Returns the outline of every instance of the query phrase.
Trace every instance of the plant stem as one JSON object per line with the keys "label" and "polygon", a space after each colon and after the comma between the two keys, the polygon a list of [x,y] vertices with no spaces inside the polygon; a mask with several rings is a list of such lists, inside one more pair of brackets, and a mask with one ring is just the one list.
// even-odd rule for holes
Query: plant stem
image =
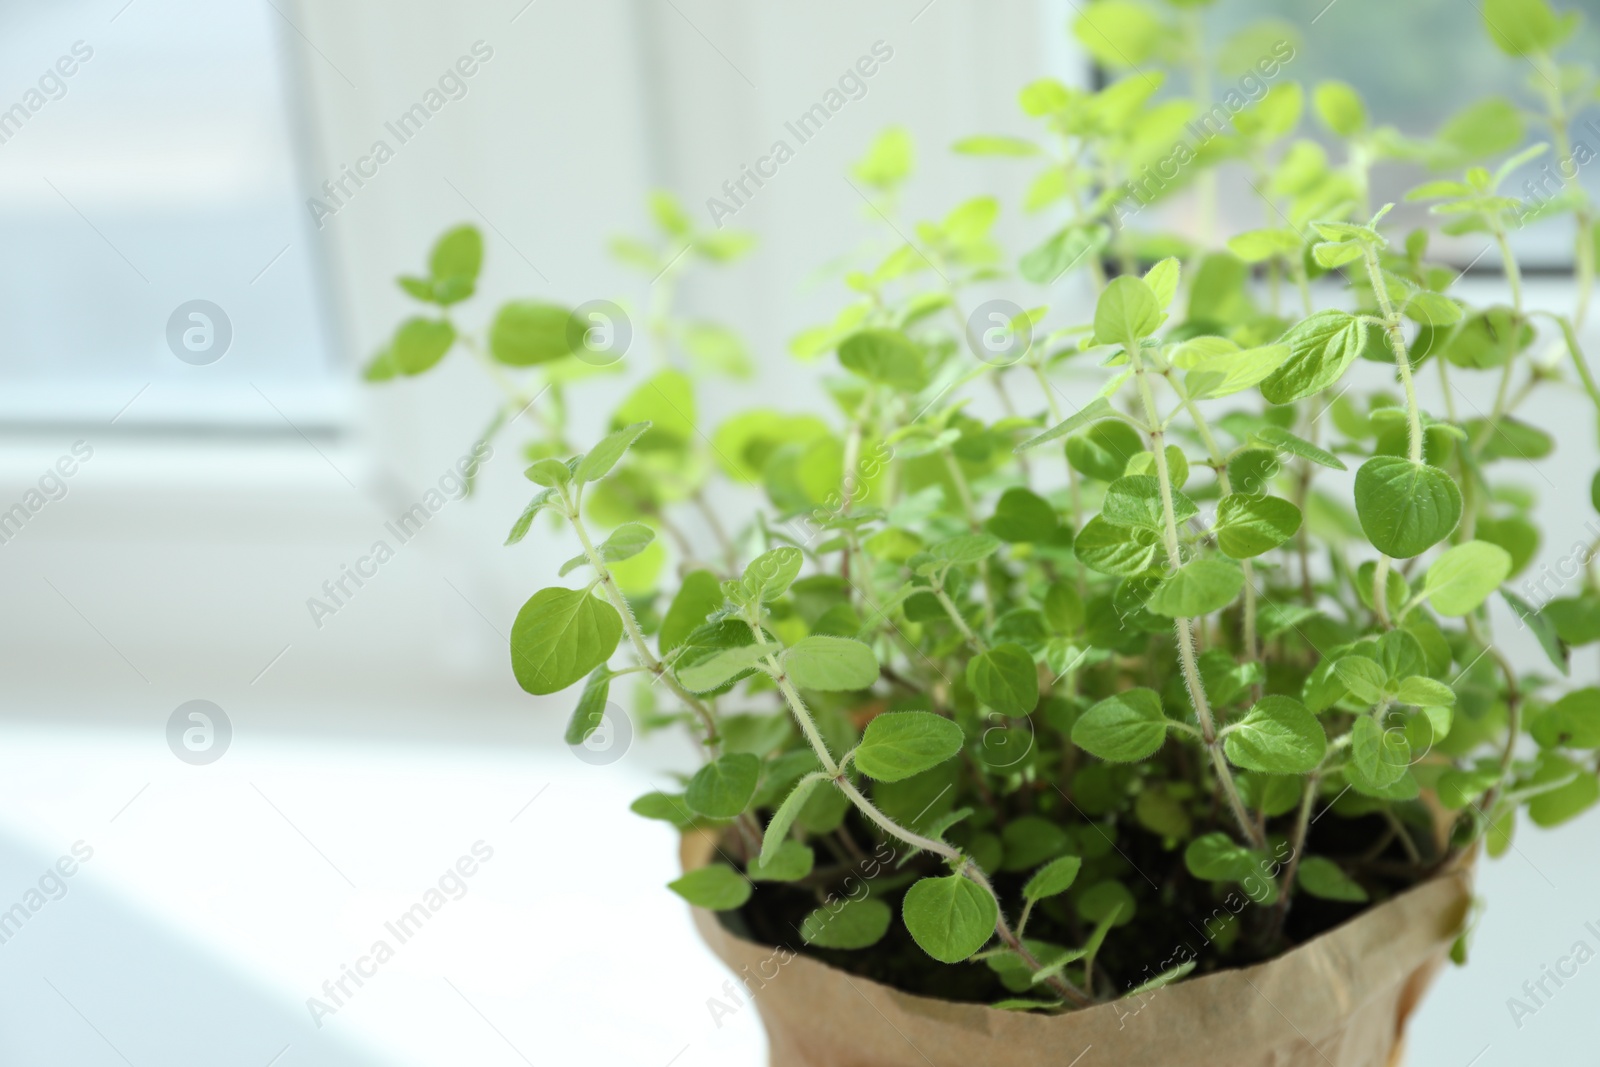
{"label": "plant stem", "polygon": [[1320,780],[1320,771],[1313,771],[1306,780],[1291,842],[1291,852],[1284,872],[1283,883],[1279,898],[1268,924],[1268,941],[1277,940],[1289,910],[1295,876],[1304,852],[1310,824],[1310,818]]}
{"label": "plant stem", "polygon": [[1398,374],[1405,392],[1408,418],[1408,457],[1414,463],[1421,463],[1423,459],[1423,442],[1420,411],[1399,313],[1394,307],[1383,278],[1375,250],[1369,246],[1364,246],[1364,258],[1375,296],[1379,305],[1386,335],[1395,359]]}
{"label": "plant stem", "polygon": [[957,606],[939,583],[932,587],[933,593],[968,643],[980,654],[988,650],[986,644],[971,628],[960,612]]}
{"label": "plant stem", "polygon": [[1054,390],[1039,359],[1032,359],[1028,362],[1038,382],[1049,412],[1052,426],[1061,421],[1061,412],[1054,395]]}
{"label": "plant stem", "polygon": [[471,335],[458,332],[458,338],[463,345],[484,368],[488,376],[516,407],[513,415],[527,411],[541,427],[556,438],[556,443],[565,448],[565,441],[556,429],[547,422],[535,403],[540,394],[527,396],[493,359],[486,354]]}
{"label": "plant stem", "polygon": [[951,450],[946,448],[941,453],[950,476],[955,486],[960,503],[970,528],[977,532],[979,526],[976,516],[975,505],[969,484],[960,468],[959,461]]}
{"label": "plant stem", "polygon": [[1569,129],[1571,118],[1561,83],[1560,71],[1546,50],[1537,50],[1529,58],[1541,76],[1534,83],[1544,98],[1557,160],[1557,171],[1562,174],[1565,185],[1579,193],[1579,205],[1574,212],[1577,232],[1574,253],[1578,289],[1573,322],[1580,328],[1584,324],[1595,280],[1595,244],[1588,199],[1581,189],[1578,168],[1575,164]]}
{"label": "plant stem", "polygon": [[[832,758],[800,695],[782,670],[775,655],[768,654],[766,661],[769,670],[817,757],[835,785],[863,815],[886,833],[916,848],[938,856],[959,867],[959,873],[981,887],[995,899],[997,914],[995,934],[1035,972],[1043,967],[1010,930],[997,894],[981,869],[954,847],[901,826],[875,806],[844,773]],[[1079,1007],[1092,1003],[1092,999],[1057,974],[1048,979],[1048,985]],[[751,623],[759,642],[765,645],[758,623]]]}
{"label": "plant stem", "polygon": [[706,704],[682,687],[672,674],[650,650],[631,608],[605,563],[594,546],[579,513],[579,500],[564,485],[560,491],[568,518],[592,567],[596,570],[605,596],[620,617],[638,659],[648,671],[662,681],[701,719],[705,732],[702,742],[710,755],[715,755],[720,745],[720,735],[715,715]]}
{"label": "plant stem", "polygon": [[[1363,245],[1365,264],[1384,323],[1384,330],[1393,354],[1406,399],[1408,423],[1408,458],[1414,465],[1423,463],[1423,434],[1420,411],[1408,353],[1405,344],[1400,315],[1392,303],[1375,250],[1369,245]],[[1390,558],[1381,552],[1374,571],[1374,610],[1381,626],[1389,628],[1386,592]]]}
{"label": "plant stem", "polygon": [[1372,595],[1375,615],[1379,625],[1386,630],[1392,628],[1388,612],[1387,595],[1388,578],[1391,566],[1391,558],[1384,554],[1380,554],[1374,570]]}
{"label": "plant stem", "polygon": [[[1178,396],[1183,406],[1190,416],[1206,450],[1222,493],[1229,496],[1233,492],[1226,462],[1207,421],[1185,388],[1167,368],[1162,372]],[[1253,663],[1257,660],[1256,639],[1257,601],[1252,560],[1247,559],[1240,561],[1245,580],[1243,596],[1243,641],[1246,658]]]}
{"label": "plant stem", "polygon": [[1469,634],[1484,644],[1487,653],[1504,675],[1507,687],[1506,700],[1508,717],[1506,741],[1501,753],[1498,770],[1498,780],[1493,788],[1486,794],[1482,810],[1490,818],[1511,774],[1516,744],[1521,731],[1522,713],[1521,694],[1515,670],[1503,654],[1481,632],[1475,619],[1469,614],[1465,619]]}
{"label": "plant stem", "polygon": [[[996,934],[1008,947],[1017,954],[1030,969],[1037,971],[1042,969],[1042,965],[1031,952],[1011,930],[1005,918],[1002,908],[997,911]],[[1046,980],[1052,988],[1079,1007],[1086,1006],[1093,1002],[1091,996],[1071,984],[1057,973]],[[960,873],[993,895],[998,903],[998,897],[989,881],[981,870],[969,860],[965,861]]]}
{"label": "plant stem", "polygon": [[[1265,837],[1246,809],[1225,758],[1197,665],[1191,621],[1187,618],[1174,618],[1174,629],[1186,686],[1202,732],[1202,739],[1236,820],[1249,843],[1258,849],[1265,846]],[[1162,501],[1165,546],[1169,566],[1175,573],[1182,566],[1176,522],[1170,471],[1166,460],[1164,433],[1143,358],[1135,346],[1129,346],[1129,355],[1146,415]]]}
{"label": "plant stem", "polygon": [[[765,662],[771,675],[818,760],[825,770],[836,782],[840,781],[841,770],[839,765],[833,758],[815,722],[802,698],[783,670],[775,654],[768,653]],[[758,623],[751,623],[757,642],[765,647],[767,643]]]}

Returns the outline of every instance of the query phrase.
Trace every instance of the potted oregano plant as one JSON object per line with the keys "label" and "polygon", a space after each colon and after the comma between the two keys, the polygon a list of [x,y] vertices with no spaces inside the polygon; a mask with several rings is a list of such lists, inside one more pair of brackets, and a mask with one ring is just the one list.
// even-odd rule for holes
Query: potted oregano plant
{"label": "potted oregano plant", "polygon": [[[1298,46],[1256,26],[1221,49],[1264,56],[1228,124],[1175,153],[1174,140],[1211,101],[1162,92],[1162,68],[1180,63],[1200,94],[1211,66],[1197,4],[1102,0],[1084,8],[1075,31],[1107,65],[1140,68],[1093,91],[1041,78],[1020,93],[1038,137],[974,136],[957,151],[1010,155],[1037,169],[1026,207],[1061,219],[1016,265],[1038,306],[968,302],[1011,276],[991,230],[1001,205],[980,195],[841,279],[853,296],[835,320],[797,336],[792,351],[826,383],[835,411],[750,410],[709,427],[696,420],[695,385],[705,374],[747,375],[750,360],[731,329],[679,316],[670,285],[692,263],[729,263],[751,247],[748,236],[698,227],[670,196],[651,201],[660,235],[615,248],[654,281],[639,332],[660,363],[617,404],[608,433],[573,442],[565,396],[619,367],[623,309],[512,300],[475,333],[454,317],[475,287],[484,251],[476,229],[453,229],[402,288],[424,305],[368,368],[373,380],[420,375],[461,345],[506,392],[485,439],[526,410],[539,420],[525,474],[539,488],[506,539],[511,546],[570,534],[573,582],[533,592],[511,628],[511,669],[530,694],[577,691],[566,740],[579,745],[611,715],[692,732],[705,763],[633,808],[684,833],[685,873],[671,884],[767,1019],[775,1064],[1069,1063],[1094,1044],[1127,1063],[1384,1064],[1396,1057],[1406,1018],[1443,957],[1465,958],[1472,858],[1507,850],[1520,821],[1555,826],[1600,800],[1600,690],[1565,686],[1571,647],[1600,641],[1600,600],[1593,577],[1530,597],[1513,591],[1541,539],[1519,462],[1548,455],[1555,440],[1519,411],[1542,390],[1574,383],[1600,406],[1578,339],[1593,285],[1594,213],[1574,174],[1535,202],[1510,195],[1509,176],[1541,151],[1572,158],[1568,123],[1595,75],[1559,55],[1576,22],[1538,0],[1485,0],[1486,32],[1545,75],[1536,112],[1499,100],[1477,102],[1432,138],[1374,125],[1356,91],[1336,81],[1305,90],[1283,71]],[[1478,307],[1452,291],[1460,270],[1431,260],[1428,228],[1399,232],[1368,190],[1383,164],[1440,171],[1410,191],[1449,236],[1473,235],[1505,272],[1500,298]],[[1565,215],[1575,220],[1575,308],[1569,316],[1525,307],[1511,234],[1531,221]],[[912,167],[909,137],[888,131],[853,171],[887,214]],[[1259,194],[1261,227],[1213,238],[1219,172]],[[1550,665],[1521,671],[1495,645],[1490,616],[1533,631]],[[1485,372],[1498,380],[1490,411],[1467,404],[1454,379]],[[1188,204],[1201,216],[1178,232],[1155,232],[1160,200]],[[1415,381],[1437,374],[1443,408],[1423,410]],[[1066,279],[1085,279],[1093,298],[1057,300]],[[737,506],[720,516],[706,491],[712,481]],[[1533,123],[1547,141],[1519,152]]]}

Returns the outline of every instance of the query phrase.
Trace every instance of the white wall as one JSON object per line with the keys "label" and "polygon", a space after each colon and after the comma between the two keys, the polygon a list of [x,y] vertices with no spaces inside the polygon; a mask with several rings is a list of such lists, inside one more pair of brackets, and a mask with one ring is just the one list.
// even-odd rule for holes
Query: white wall
{"label": "white wall", "polygon": [[[885,251],[899,239],[844,180],[846,167],[887,124],[906,123],[918,140],[919,171],[898,226],[938,214],[979,190],[1020,188],[1021,168],[950,157],[946,146],[965,133],[1018,128],[1015,88],[1047,67],[1045,28],[1060,48],[1066,16],[1025,3],[987,12],[964,2],[724,4],[700,0],[581,3],[553,0],[437,4],[364,1],[293,8],[282,33],[303,82],[311,148],[301,187],[331,205],[318,187],[385,139],[396,154],[312,234],[332,267],[327,281],[352,374],[409,310],[392,277],[420,267],[432,238],[451,223],[475,221],[489,242],[481,294],[458,318],[479,326],[504,297],[647,300],[647,281],[610,260],[607,238],[647,231],[646,189],[672,188],[704,219],[706,201],[880,40],[894,53],[854,99],[729,224],[758,233],[761,249],[736,270],[686,279],[684,308],[735,325],[761,365],[757,382],[721,387],[702,403],[707,425],[757,397],[801,409],[821,402],[820,389],[785,354],[790,336],[833,314],[844,297],[836,281],[818,282],[817,267],[869,240]],[[56,691],[63,674],[32,669],[38,662],[69,664],[70,689],[132,691],[165,708],[194,695],[342,693],[370,698],[385,687],[465,686],[513,698],[501,639],[517,607],[569,553],[544,534],[511,551],[499,544],[528,493],[514,434],[503,435],[475,500],[451,504],[319,630],[304,603],[463,455],[497,401],[494,389],[460,351],[429,377],[374,389],[352,386],[350,433],[330,436],[283,427],[277,438],[247,441],[130,435],[109,424],[18,441],[0,457],[0,489],[12,500],[80,435],[96,452],[57,501],[0,551],[0,593],[14,606],[2,651],[24,688]],[[478,42],[493,52],[454,99],[404,146],[386,128]],[[599,426],[620,393],[608,382],[574,403],[578,425]]]}

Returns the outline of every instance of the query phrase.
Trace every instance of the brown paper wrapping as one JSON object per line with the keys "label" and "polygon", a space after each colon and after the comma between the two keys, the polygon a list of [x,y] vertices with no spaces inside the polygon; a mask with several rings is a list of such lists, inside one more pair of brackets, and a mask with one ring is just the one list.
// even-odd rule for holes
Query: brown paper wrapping
{"label": "brown paper wrapping", "polygon": [[[1053,1017],[914,996],[801,956],[738,938],[705,909],[693,908],[695,924],[710,947],[736,974],[771,978],[747,982],[770,1037],[771,1067],[1068,1067],[1093,1048],[1084,1065],[1112,1063],[1124,1067],[1395,1067],[1402,1062],[1404,1027],[1464,923],[1470,901],[1471,869],[1466,865],[1406,892],[1269,962],[1187,980],[1139,997]],[[686,870],[706,863],[714,843],[706,834],[685,837],[681,855]]]}

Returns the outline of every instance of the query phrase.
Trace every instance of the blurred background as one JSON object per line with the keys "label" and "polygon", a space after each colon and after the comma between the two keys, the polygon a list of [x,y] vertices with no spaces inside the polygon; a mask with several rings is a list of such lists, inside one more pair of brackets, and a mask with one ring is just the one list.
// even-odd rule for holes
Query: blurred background
{"label": "blurred background", "polygon": [[[673,190],[700,228],[716,228],[708,204],[864,55],[890,52],[873,77],[726,223],[759,239],[739,268],[685,274],[680,305],[730,327],[751,377],[718,383],[700,398],[702,426],[753,402],[801,412],[825,402],[814,373],[787,355],[794,334],[834,315],[846,293],[829,263],[860,247],[894,248],[901,228],[984,191],[1007,205],[996,233],[1018,254],[1050,231],[1017,208],[1029,174],[1011,161],[952,156],[947,146],[974,132],[1025,133],[1015,91],[1046,73],[1081,86],[1103,76],[1068,34],[1073,0],[728,3],[724,0],[339,0],[3,0],[0,10],[0,293],[0,512],[24,502],[25,518],[0,527],[0,913],[66,866],[15,930],[0,922],[0,1064],[490,1064],[588,1062],[682,1066],[762,1063],[764,1040],[752,1010],[715,1022],[706,1005],[727,977],[692,934],[686,909],[660,886],[675,875],[671,834],[628,813],[628,801],[690,764],[672,737],[640,738],[610,767],[586,766],[561,743],[568,698],[528,698],[510,678],[505,637],[517,607],[571,552],[547,535],[499,547],[528,494],[513,425],[483,465],[471,499],[452,497],[330,616],[307,608],[468,453],[500,396],[461,352],[428,377],[367,389],[358,375],[409,308],[393,277],[420,271],[434,236],[461,221],[479,226],[489,247],[479,295],[458,318],[475,329],[509,296],[649,307],[653,281],[607,251],[614,237],[649,233],[648,190]],[[1592,812],[1558,834],[1521,833],[1514,852],[1482,869],[1487,908],[1470,968],[1447,972],[1414,1026],[1410,1063],[1442,1067],[1572,1061],[1600,1008],[1600,967],[1584,971],[1533,1017],[1514,1022],[1505,1001],[1599,923],[1600,817]],[[1529,72],[1491,47],[1473,7],[1451,1],[1218,0],[1214,32],[1269,14],[1299,43],[1288,77],[1352,81],[1381,120],[1420,133],[1492,91],[1527,100]],[[1561,447],[1534,467],[1545,537],[1535,569],[1594,539],[1586,488],[1597,461],[1593,419],[1580,395],[1553,392],[1537,413]],[[888,125],[913,135],[918,169],[895,222],[876,214],[846,172]],[[324,993],[463,856],[476,868],[429,926],[361,983]],[[1531,264],[1530,304],[1570,305],[1570,240],[1533,226],[1517,237]],[[572,393],[575,435],[601,426],[640,367],[624,358],[618,377]],[[197,699],[216,732],[211,763],[179,758],[169,723]],[[1493,257],[1466,243],[1445,249],[1470,299],[1502,288]],[[1224,174],[1221,204],[1229,229],[1265,225],[1253,190]],[[1600,1],[1581,0],[1589,18],[1579,50],[1599,45]],[[1533,644],[1501,618],[1506,645],[1534,664]],[[1375,195],[1393,200],[1416,175],[1393,171]],[[1575,663],[1575,682],[1595,680],[1593,654]],[[1600,150],[1600,123],[1573,136]],[[1181,228],[1184,201],[1162,209]],[[1050,300],[1082,296],[1064,281]]]}

